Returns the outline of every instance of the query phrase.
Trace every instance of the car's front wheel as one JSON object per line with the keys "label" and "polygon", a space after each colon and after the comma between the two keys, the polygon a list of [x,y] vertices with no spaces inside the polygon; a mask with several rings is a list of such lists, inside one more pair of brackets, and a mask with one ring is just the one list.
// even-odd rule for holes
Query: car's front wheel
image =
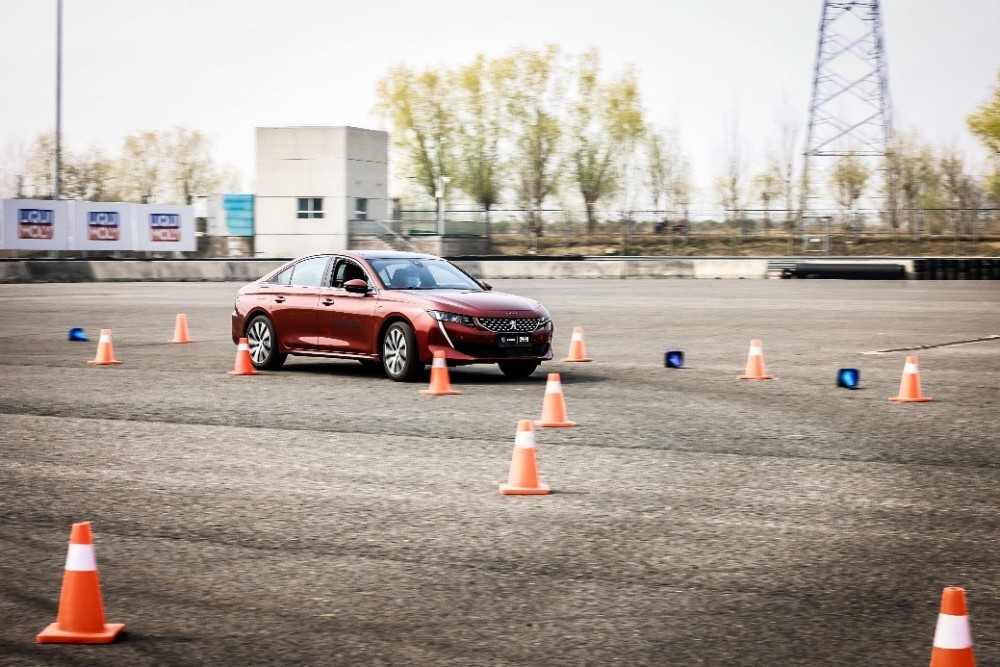
{"label": "car's front wheel", "polygon": [[514,360],[510,361],[498,362],[498,366],[505,376],[515,378],[524,378],[529,376],[536,370],[539,365],[538,361]]}
{"label": "car's front wheel", "polygon": [[381,354],[383,366],[387,376],[395,382],[416,380],[423,370],[423,365],[419,359],[415,336],[411,327],[406,322],[394,322],[387,330],[383,338]]}
{"label": "car's front wheel", "polygon": [[255,368],[261,370],[275,370],[281,367],[287,358],[286,354],[280,353],[273,324],[270,319],[263,315],[258,315],[251,320],[246,329],[246,337],[249,345],[251,361]]}

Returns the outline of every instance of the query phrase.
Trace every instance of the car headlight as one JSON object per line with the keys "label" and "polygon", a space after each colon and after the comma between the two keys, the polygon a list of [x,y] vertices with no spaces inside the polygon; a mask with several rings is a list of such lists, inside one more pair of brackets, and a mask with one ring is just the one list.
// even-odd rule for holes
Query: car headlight
{"label": "car headlight", "polygon": [[455,323],[473,327],[473,322],[472,318],[466,315],[433,310],[429,310],[428,313],[436,320],[440,322]]}

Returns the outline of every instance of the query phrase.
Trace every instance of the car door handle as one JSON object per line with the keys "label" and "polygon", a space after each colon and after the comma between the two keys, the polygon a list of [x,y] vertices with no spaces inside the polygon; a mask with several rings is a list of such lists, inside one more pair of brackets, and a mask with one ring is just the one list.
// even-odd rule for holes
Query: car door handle
{"label": "car door handle", "polygon": [[274,298],[277,303],[282,303],[286,300],[285,297],[281,296],[278,296]]}
{"label": "car door handle", "polygon": [[334,303],[334,299],[330,298],[326,298],[321,301],[322,305],[328,306],[333,304]]}

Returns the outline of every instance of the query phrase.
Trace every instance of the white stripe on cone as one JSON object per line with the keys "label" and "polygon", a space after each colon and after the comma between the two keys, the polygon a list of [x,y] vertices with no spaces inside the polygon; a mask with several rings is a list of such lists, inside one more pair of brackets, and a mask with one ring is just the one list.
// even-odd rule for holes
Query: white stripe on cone
{"label": "white stripe on cone", "polygon": [[572,335],[571,341],[582,341],[583,339],[583,333],[581,332],[574,332]]}
{"label": "white stripe on cone", "polygon": [[244,343],[240,343],[239,345],[238,343],[238,351],[245,351],[249,352],[250,349],[248,344]]}
{"label": "white stripe on cone", "polygon": [[99,343],[110,343],[111,341],[111,336],[108,334],[101,334],[99,338]]}
{"label": "white stripe on cone", "polygon": [[515,447],[522,448],[536,448],[536,443],[533,430],[523,431],[518,430],[516,434],[515,439]]}
{"label": "white stripe on cone", "polygon": [[918,365],[914,363],[906,363],[903,370],[903,374],[918,374]]}
{"label": "white stripe on cone", "polygon": [[762,347],[758,346],[751,346],[749,350],[749,356],[762,356]]}
{"label": "white stripe on cone", "polygon": [[446,359],[442,357],[435,357],[432,362],[432,368],[442,368],[447,367]]}
{"label": "white stripe on cone", "polygon": [[546,393],[562,393],[562,388],[561,381],[556,381],[548,381],[546,388]]}
{"label": "white stripe on cone", "polygon": [[966,649],[972,646],[971,630],[968,616],[958,616],[946,614],[939,614],[933,645],[935,648],[948,649]]}
{"label": "white stripe on cone", "polygon": [[97,571],[95,552],[93,544],[70,544],[68,549],[65,570],[70,571]]}

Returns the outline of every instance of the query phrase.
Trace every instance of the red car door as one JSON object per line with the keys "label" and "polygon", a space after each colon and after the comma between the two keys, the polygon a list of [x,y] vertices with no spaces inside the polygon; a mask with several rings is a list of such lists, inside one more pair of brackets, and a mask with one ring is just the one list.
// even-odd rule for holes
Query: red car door
{"label": "red car door", "polygon": [[290,283],[274,294],[275,305],[272,311],[272,319],[277,335],[285,349],[315,349],[317,345],[319,320],[317,307],[322,284],[325,279],[329,256],[319,256],[305,259],[293,266]]}
{"label": "red car door", "polygon": [[323,289],[319,296],[320,319],[318,344],[320,348],[343,353],[369,354],[374,351],[376,297],[372,291],[367,294],[350,293],[343,287],[343,283],[353,279],[365,280],[371,285],[373,284],[363,269],[351,259],[339,258],[333,270],[330,287]]}

